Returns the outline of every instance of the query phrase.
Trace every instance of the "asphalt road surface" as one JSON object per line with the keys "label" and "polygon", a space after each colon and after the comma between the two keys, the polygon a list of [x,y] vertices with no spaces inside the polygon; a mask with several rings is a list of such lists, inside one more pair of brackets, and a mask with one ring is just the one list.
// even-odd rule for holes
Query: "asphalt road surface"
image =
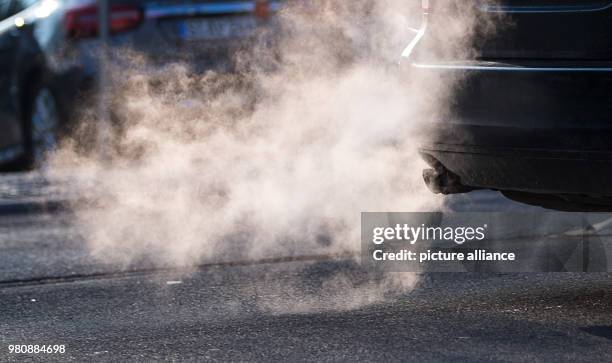
{"label": "asphalt road surface", "polygon": [[[203,266],[187,269],[157,269],[146,264],[128,268],[105,264],[91,258],[73,225],[70,213],[58,208],[33,207],[62,193],[31,176],[1,176],[0,203],[0,361],[203,361],[571,361],[609,361],[612,357],[612,276],[605,274],[550,273],[546,274],[405,274],[392,277],[409,283],[410,288],[381,288],[389,276],[371,276],[350,260],[301,257],[292,260],[250,261]],[[451,201],[459,206],[484,210],[499,208],[524,208],[502,200],[494,193],[479,193],[470,198]],[[10,354],[9,344],[65,345],[64,354]]]}

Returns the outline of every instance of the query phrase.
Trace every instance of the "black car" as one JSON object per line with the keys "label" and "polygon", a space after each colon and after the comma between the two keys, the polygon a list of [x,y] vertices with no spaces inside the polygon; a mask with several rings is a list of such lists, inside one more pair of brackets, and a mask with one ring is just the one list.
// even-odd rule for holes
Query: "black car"
{"label": "black car", "polygon": [[405,52],[406,62],[412,71],[432,73],[439,77],[458,77],[450,102],[450,112],[435,120],[431,139],[420,147],[421,155],[433,168],[424,171],[424,179],[433,192],[447,194],[468,192],[477,189],[498,190],[511,199],[552,209],[575,211],[612,211],[612,0],[538,0],[464,1],[463,6],[472,6],[477,18],[497,19],[500,28],[477,45],[475,56],[458,59],[438,58],[423,49],[431,49],[439,39],[435,35],[447,24],[437,17],[437,6],[444,6],[445,1],[423,1],[424,20],[418,37]]}

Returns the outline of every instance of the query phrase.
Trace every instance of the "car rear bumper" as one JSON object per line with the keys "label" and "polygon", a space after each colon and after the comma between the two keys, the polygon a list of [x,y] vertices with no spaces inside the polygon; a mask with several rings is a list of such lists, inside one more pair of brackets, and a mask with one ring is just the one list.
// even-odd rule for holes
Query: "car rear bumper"
{"label": "car rear bumper", "polygon": [[421,147],[420,151],[426,161],[433,165],[437,162],[459,177],[462,185],[477,188],[547,194],[581,194],[593,196],[612,196],[612,152],[591,152],[559,150],[508,148],[496,148],[460,145],[433,144]]}
{"label": "car rear bumper", "polygon": [[413,65],[413,72],[438,72],[442,78],[449,76],[460,80],[455,83],[450,112],[443,119],[431,120],[431,139],[422,145],[421,153],[431,165],[440,165],[459,177],[461,184],[468,187],[550,194],[575,194],[595,196],[612,196],[612,91],[612,68],[605,64],[557,65],[547,67],[488,63],[471,64]]}

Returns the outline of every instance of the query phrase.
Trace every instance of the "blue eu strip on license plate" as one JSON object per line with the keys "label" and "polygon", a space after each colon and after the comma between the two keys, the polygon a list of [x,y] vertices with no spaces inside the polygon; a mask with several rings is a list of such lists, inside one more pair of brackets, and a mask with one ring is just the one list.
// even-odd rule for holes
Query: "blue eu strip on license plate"
{"label": "blue eu strip on license plate", "polygon": [[257,22],[255,18],[251,16],[234,16],[230,17],[218,17],[210,18],[190,19],[184,20],[179,22],[178,31],[179,36],[185,40],[214,40],[239,38],[252,36],[257,28]]}

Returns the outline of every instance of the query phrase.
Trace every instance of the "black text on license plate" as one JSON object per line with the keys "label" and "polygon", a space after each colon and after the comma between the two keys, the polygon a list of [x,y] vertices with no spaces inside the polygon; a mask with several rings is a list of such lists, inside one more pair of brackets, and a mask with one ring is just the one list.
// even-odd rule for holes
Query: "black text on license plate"
{"label": "black text on license plate", "polygon": [[242,17],[226,17],[199,19],[192,19],[181,22],[179,30],[182,38],[190,40],[220,39],[233,38],[238,38],[251,36],[254,32],[257,26],[256,20],[248,16]]}

